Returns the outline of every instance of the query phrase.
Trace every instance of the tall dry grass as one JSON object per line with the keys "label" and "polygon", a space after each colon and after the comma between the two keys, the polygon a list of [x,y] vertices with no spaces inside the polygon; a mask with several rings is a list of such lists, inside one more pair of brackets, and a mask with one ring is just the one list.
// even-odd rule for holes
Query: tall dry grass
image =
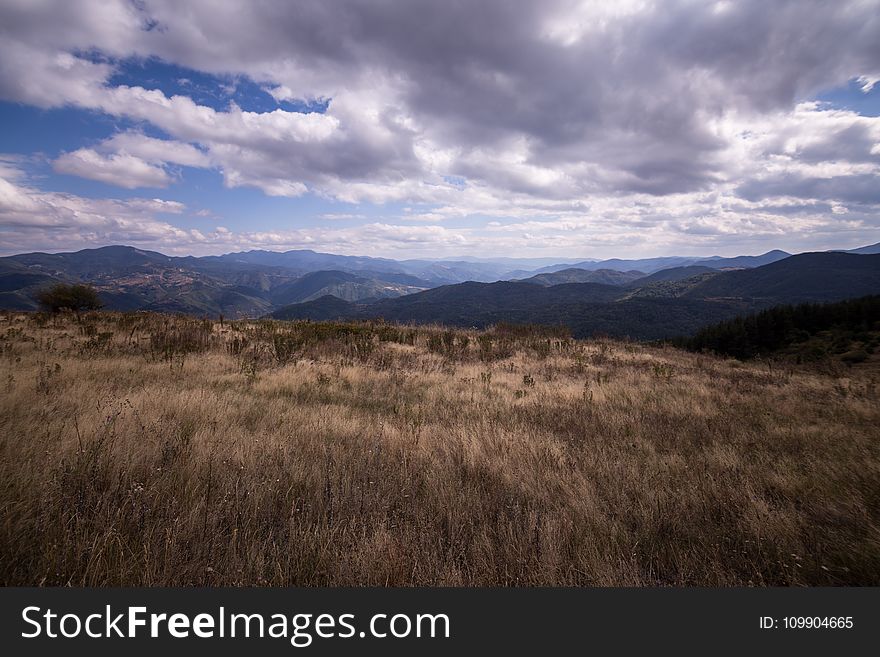
{"label": "tall dry grass", "polygon": [[8,313],[0,317],[0,505],[0,581],[8,585],[880,585],[880,411],[876,371],[864,368],[807,369],[727,361],[704,355],[604,340],[576,342],[557,334],[501,329],[484,333],[386,326],[263,322],[220,323],[152,315],[95,314],[57,317]]}

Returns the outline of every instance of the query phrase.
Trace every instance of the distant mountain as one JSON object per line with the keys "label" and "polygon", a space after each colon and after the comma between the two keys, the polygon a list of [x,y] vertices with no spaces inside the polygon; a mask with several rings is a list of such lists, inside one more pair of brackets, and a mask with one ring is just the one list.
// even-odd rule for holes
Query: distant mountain
{"label": "distant mountain", "polygon": [[758,267],[785,259],[791,256],[791,254],[780,250],[773,250],[757,256],[741,256],[728,258],[718,257],[694,260],[696,264],[716,269],[749,268]]}
{"label": "distant mountain", "polygon": [[2,260],[16,263],[26,267],[31,271],[59,278],[74,278],[84,280],[98,277],[102,278],[119,275],[130,271],[134,268],[169,267],[174,259],[159,253],[125,246],[110,246],[96,249],[85,249],[77,252],[53,254],[39,253],[32,253],[10,256]]}
{"label": "distant mountain", "polygon": [[[463,256],[459,257],[450,257],[437,259],[438,262],[455,261],[475,263],[486,263],[502,265],[510,269],[531,270],[551,265],[556,265],[563,261],[563,258],[555,257],[522,258],[506,257],[485,257],[481,258],[472,256]],[[589,262],[594,262],[594,259],[584,259]]]}
{"label": "distant mountain", "polygon": [[347,301],[358,301],[370,298],[374,299],[399,296],[421,291],[428,287],[424,282],[419,286],[406,285],[376,278],[368,278],[350,273],[330,270],[309,273],[290,282],[277,286],[270,291],[269,297],[274,306],[310,301],[329,295]]}
{"label": "distant mountain", "polygon": [[609,269],[619,271],[627,271],[636,270],[651,274],[661,270],[698,265],[715,269],[757,267],[786,258],[792,255],[783,251],[775,250],[756,256],[739,256],[731,258],[726,258],[715,256],[706,258],[673,256],[653,258],[629,260],[615,258],[601,261],[589,261],[566,265],[556,265],[543,268],[536,273],[547,273],[559,271],[568,268],[575,268],[589,270]]}
{"label": "distant mountain", "polygon": [[[530,323],[568,326],[577,338],[599,333],[643,339],[652,339],[690,334],[703,326],[772,305],[802,301],[830,301],[880,292],[880,256],[837,253],[813,253],[793,256],[753,269],[722,271],[699,267],[695,276],[690,266],[668,274],[649,275],[645,284],[634,283],[626,287],[589,283],[568,283],[548,286],[525,281],[487,283],[471,282],[439,287],[423,292],[378,301],[372,304],[335,304],[332,309],[335,318],[359,319],[376,318],[400,322],[431,323],[481,327],[498,322]],[[276,318],[320,318],[305,304],[286,307],[273,313]],[[322,306],[319,316],[327,316]]]}
{"label": "distant mountain", "polygon": [[649,274],[665,268],[684,266],[694,263],[697,259],[684,257],[671,256],[665,257],[630,260],[616,258],[599,261],[584,261],[571,264],[561,264],[541,268],[535,273],[554,273],[566,269],[581,269],[591,271],[606,269],[618,271],[639,271]]}
{"label": "distant mountain", "polygon": [[231,253],[220,256],[205,256],[201,260],[264,266],[271,267],[278,267],[303,273],[325,270],[359,271],[364,270],[385,271],[405,273],[404,269],[394,260],[361,256],[349,256],[321,253],[310,250],[294,250],[283,252],[277,252],[261,250]]}
{"label": "distant mountain", "polygon": [[[231,286],[216,287],[196,280],[192,285],[133,309],[158,312],[204,315],[214,315],[222,314],[228,317],[246,317],[259,315],[269,311],[273,306],[266,300],[253,294],[250,289]],[[109,296],[108,308],[116,305]]]}
{"label": "distant mountain", "polygon": [[444,260],[440,261],[426,260],[404,260],[399,263],[406,272],[428,281],[436,285],[470,281],[491,282],[514,277],[515,269],[503,263],[491,262],[476,262],[461,260]]}
{"label": "distant mountain", "polygon": [[[204,257],[175,257],[133,247],[115,246],[58,254],[32,253],[0,258],[0,307],[19,310],[36,309],[36,293],[55,282],[84,283],[95,286],[108,310],[150,310],[231,317],[254,317],[268,314],[322,317],[332,313],[415,322],[443,322],[466,326],[508,321],[570,325],[581,334],[594,330],[635,337],[652,336],[674,328],[679,331],[774,304],[807,301],[829,301],[878,292],[876,245],[856,249],[864,254],[837,252],[790,255],[783,251],[730,258],[661,257],[637,260],[615,259],[546,266],[528,272],[517,267],[545,264],[546,259],[478,258],[395,260],[362,256],[345,256],[302,250],[282,252],[251,251]],[[664,308],[676,317],[661,317]]]}
{"label": "distant mountain", "polygon": [[[684,271],[694,269],[698,270],[703,268],[694,266],[685,268],[674,268],[674,270],[663,270],[650,277],[637,280],[626,287],[631,290],[624,298],[679,298],[684,296],[695,287],[703,282],[722,273],[712,269],[684,277]],[[679,276],[672,275],[668,277],[660,276],[668,271],[674,271],[678,270]],[[658,276],[658,278],[651,280],[654,276]]]}
{"label": "distant mountain", "polygon": [[314,300],[287,306],[272,313],[273,318],[285,320],[301,320],[324,321],[350,319],[359,315],[357,306],[332,295],[326,295]]}
{"label": "distant mountain", "polygon": [[[107,310],[146,310],[201,315],[225,315],[229,317],[247,317],[260,316],[280,306],[329,294],[352,300],[393,296],[426,289],[431,284],[405,273],[387,273],[388,280],[381,279],[382,273],[364,271],[361,276],[342,272],[307,272],[274,264],[297,256],[267,252],[251,252],[230,257],[172,257],[131,247],[114,246],[59,254],[32,253],[0,258],[0,307],[21,310],[37,309],[36,295],[39,290],[55,283],[86,283],[95,286]],[[377,264],[377,259],[356,259],[348,264]],[[325,262],[320,256],[311,263]]]}
{"label": "distant mountain", "polygon": [[603,269],[592,271],[582,269],[572,268],[550,273],[539,274],[522,280],[522,281],[547,286],[551,286],[566,283],[582,283],[589,282],[620,286],[627,284],[644,277],[644,273],[637,271],[622,272],[610,269]]}
{"label": "distant mountain", "polygon": [[[265,312],[272,307],[264,297],[267,290],[275,284],[292,279],[294,274],[280,270],[240,265],[218,267],[215,263],[197,258],[178,258],[130,247],[114,246],[69,253],[52,254],[36,253],[18,255],[0,259],[0,272],[11,263],[25,268],[30,274],[45,277],[39,285],[31,285],[17,290],[21,309],[36,309],[35,294],[41,288],[57,282],[90,284],[96,288],[106,307],[113,310],[151,310],[192,314],[227,314],[231,316],[250,316]],[[0,299],[4,307],[11,307],[7,299]]]}
{"label": "distant mountain", "polygon": [[[621,291],[619,287],[592,283],[573,283],[546,287],[532,283],[516,281],[491,283],[469,282],[435,288],[430,290],[393,299],[379,300],[366,307],[353,304],[348,308],[348,315],[352,317],[362,316],[379,317],[392,321],[439,322],[462,326],[481,326],[513,316],[528,316],[550,307],[570,304],[599,303],[612,301],[620,296]],[[292,312],[302,316],[302,309],[289,306],[271,313],[273,317],[281,319],[290,317]]]}
{"label": "distant mountain", "polygon": [[0,260],[0,307],[15,310],[30,310],[35,307],[34,296],[38,291],[60,281],[50,274],[32,270],[24,264],[7,258]]}
{"label": "distant mountain", "polygon": [[361,256],[347,256],[315,252],[310,250],[295,250],[286,252],[256,251],[232,253],[221,256],[211,256],[201,259],[233,263],[280,267],[302,274],[315,271],[330,270],[358,273],[367,271],[377,274],[400,274],[416,277],[430,285],[438,285],[461,282],[469,280],[494,281],[503,278],[517,268],[514,263],[465,260],[394,260]]}
{"label": "distant mountain", "polygon": [[714,274],[718,271],[711,267],[700,265],[691,265],[687,266],[675,267],[661,270],[650,275],[644,276],[634,280],[629,283],[629,287],[639,287],[657,282],[673,282],[688,279],[705,274]]}
{"label": "distant mountain", "polygon": [[847,253],[862,254],[880,254],[880,242],[870,245],[865,246],[847,251]]}
{"label": "distant mountain", "polygon": [[863,255],[835,252],[802,253],[755,269],[723,272],[698,284],[686,292],[685,297],[708,299],[714,298],[739,299],[748,299],[756,305],[764,306],[776,304],[815,301],[826,302],[873,294],[880,292],[880,255]]}

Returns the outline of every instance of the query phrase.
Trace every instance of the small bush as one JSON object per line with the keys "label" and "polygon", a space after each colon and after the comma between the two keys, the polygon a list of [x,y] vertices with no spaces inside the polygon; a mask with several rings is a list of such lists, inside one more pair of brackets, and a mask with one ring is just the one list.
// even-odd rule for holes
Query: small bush
{"label": "small bush", "polygon": [[93,287],[85,285],[69,285],[60,283],[38,293],[37,298],[38,303],[46,310],[55,313],[65,310],[76,311],[99,310],[103,305],[98,296],[97,292]]}
{"label": "small bush", "polygon": [[851,364],[855,364],[864,362],[868,359],[869,355],[864,349],[857,349],[846,352],[841,355],[841,360],[846,363]]}

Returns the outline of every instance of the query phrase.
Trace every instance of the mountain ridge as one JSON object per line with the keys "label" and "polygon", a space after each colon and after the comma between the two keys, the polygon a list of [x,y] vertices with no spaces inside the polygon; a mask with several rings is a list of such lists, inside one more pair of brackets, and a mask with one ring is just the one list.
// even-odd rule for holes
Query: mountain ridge
{"label": "mountain ridge", "polygon": [[[880,256],[824,252],[802,254],[750,269],[698,273],[694,276],[665,281],[655,280],[636,290],[597,283],[566,283],[549,286],[527,281],[509,281],[490,283],[470,282],[447,286],[366,305],[333,303],[333,319],[378,319],[406,323],[435,323],[481,328],[498,322],[567,325],[576,337],[588,337],[600,333],[638,339],[656,339],[689,334],[704,326],[775,305],[806,301],[838,301],[853,297],[880,293]],[[310,305],[302,304],[277,310],[269,315],[277,319],[326,318],[324,301],[313,318]],[[658,285],[668,286],[662,293],[637,294]]]}
{"label": "mountain ridge", "polygon": [[[764,266],[797,258],[777,249],[757,256],[692,258],[675,256],[641,259],[582,260],[580,268],[565,265],[541,266],[530,272],[515,269],[524,265],[544,265],[545,259],[502,258],[412,259],[407,260],[330,254],[304,249],[281,252],[253,250],[214,256],[171,256],[133,246],[117,245],[59,253],[32,252],[0,258],[0,308],[15,310],[36,310],[38,291],[54,283],[83,283],[96,287],[108,310],[149,310],[232,317],[251,317],[272,313],[291,304],[313,301],[329,294],[357,304],[369,303],[398,312],[386,300],[468,282],[491,284],[502,281],[531,282],[537,290],[524,292],[521,302],[536,308],[553,308],[550,315],[567,315],[554,304],[607,303],[637,298],[671,299],[685,297],[698,300],[711,297],[754,298],[787,296],[782,292],[763,293],[756,289],[724,290],[711,280],[732,270],[754,271]],[[483,301],[483,311],[506,312],[491,296],[504,288],[495,286]],[[570,288],[539,292],[570,284],[597,284],[598,288],[581,288],[581,297],[574,298]],[[868,255],[879,245],[867,245],[844,255]],[[770,285],[772,280],[754,282],[758,287]],[[517,316],[530,315],[520,306]],[[739,276],[738,281],[750,281],[750,275]]]}

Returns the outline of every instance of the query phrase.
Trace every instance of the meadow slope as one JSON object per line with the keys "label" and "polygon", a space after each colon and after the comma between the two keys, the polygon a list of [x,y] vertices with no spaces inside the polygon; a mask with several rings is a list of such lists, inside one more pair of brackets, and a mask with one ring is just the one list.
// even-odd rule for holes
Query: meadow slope
{"label": "meadow slope", "polygon": [[484,332],[362,324],[289,323],[274,321],[221,323],[161,315],[97,313],[79,317],[10,313],[0,316],[0,505],[0,584],[13,585],[880,585],[880,374],[875,363],[800,366],[741,362],[667,348],[606,340],[574,341],[562,335],[504,327]]}

